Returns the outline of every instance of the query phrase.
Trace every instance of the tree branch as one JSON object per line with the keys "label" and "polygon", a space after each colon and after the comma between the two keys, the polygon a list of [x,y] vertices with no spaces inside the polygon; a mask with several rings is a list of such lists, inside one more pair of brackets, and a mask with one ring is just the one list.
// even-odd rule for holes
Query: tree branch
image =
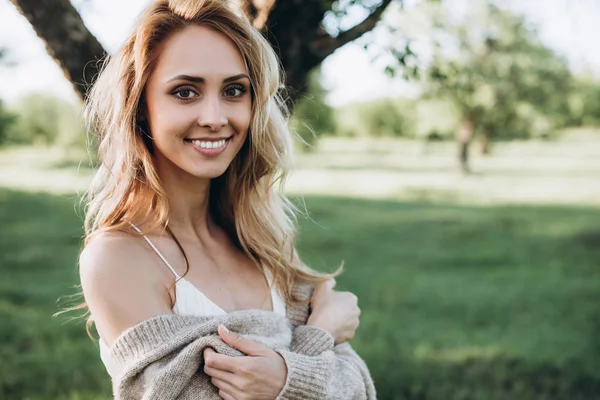
{"label": "tree branch", "polygon": [[371,30],[380,19],[382,14],[385,10],[392,0],[382,0],[381,4],[376,7],[367,18],[360,23],[335,37],[331,37],[325,31],[316,39],[311,44],[311,46],[317,54],[324,59],[326,57],[331,54],[338,48],[358,38],[367,32]]}
{"label": "tree branch", "polygon": [[37,34],[44,42],[48,53],[60,66],[65,76],[72,84],[80,98],[85,99],[87,88],[93,81],[98,72],[99,60],[103,58],[105,50],[95,37],[89,32],[76,9],[72,6],[69,0],[11,0],[21,14],[25,16],[33,27]]}

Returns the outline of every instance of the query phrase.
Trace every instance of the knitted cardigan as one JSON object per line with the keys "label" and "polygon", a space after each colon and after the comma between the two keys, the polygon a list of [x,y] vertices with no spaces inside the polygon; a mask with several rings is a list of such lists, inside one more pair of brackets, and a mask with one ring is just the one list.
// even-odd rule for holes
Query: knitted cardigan
{"label": "knitted cardigan", "polygon": [[375,388],[366,365],[348,343],[334,345],[333,337],[323,330],[305,325],[308,315],[308,303],[313,288],[307,285],[296,285],[292,292],[301,302],[295,305],[288,305],[287,318],[276,313],[259,310],[236,311],[220,316],[200,317],[180,316],[173,314],[157,316],[146,320],[124,331],[111,346],[110,357],[115,369],[113,376],[113,391],[116,400],[145,399],[200,399],[219,399],[218,390],[203,371],[203,350],[209,346],[219,353],[234,356],[242,356],[240,352],[221,341],[216,329],[221,323],[231,330],[266,346],[279,353],[285,361],[288,372],[286,382],[277,400],[307,399],[355,399],[376,400]]}

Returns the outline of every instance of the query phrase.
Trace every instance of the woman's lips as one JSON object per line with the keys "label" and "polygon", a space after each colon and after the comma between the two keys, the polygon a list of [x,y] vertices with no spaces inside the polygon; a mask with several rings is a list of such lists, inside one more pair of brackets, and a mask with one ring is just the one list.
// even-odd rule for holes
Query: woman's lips
{"label": "woman's lips", "polygon": [[227,147],[229,142],[232,137],[225,139],[212,139],[208,140],[204,139],[185,139],[185,142],[190,145],[193,149],[206,156],[215,156],[221,154]]}

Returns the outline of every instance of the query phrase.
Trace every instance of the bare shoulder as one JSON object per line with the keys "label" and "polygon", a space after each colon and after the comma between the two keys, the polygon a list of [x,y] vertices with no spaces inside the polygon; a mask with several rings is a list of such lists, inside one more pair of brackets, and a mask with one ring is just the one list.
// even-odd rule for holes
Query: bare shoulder
{"label": "bare shoulder", "polygon": [[126,329],[152,316],[170,313],[168,297],[163,281],[153,264],[153,259],[137,237],[121,232],[104,232],[96,235],[83,250],[79,258],[81,283],[84,296],[99,333],[106,343],[110,344]]}
{"label": "bare shoulder", "polygon": [[79,258],[81,280],[83,285],[96,287],[108,283],[111,289],[119,282],[126,281],[130,284],[132,280],[141,283],[152,276],[146,264],[150,258],[145,250],[140,244],[137,238],[122,232],[102,232],[93,237],[91,241],[82,251]]}

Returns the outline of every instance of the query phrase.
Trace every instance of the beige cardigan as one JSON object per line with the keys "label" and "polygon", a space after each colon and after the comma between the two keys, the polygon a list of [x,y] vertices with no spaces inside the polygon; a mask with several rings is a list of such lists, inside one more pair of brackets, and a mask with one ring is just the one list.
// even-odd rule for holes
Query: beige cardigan
{"label": "beige cardigan", "polygon": [[332,336],[321,329],[305,326],[308,315],[308,302],[313,288],[305,285],[297,285],[294,289],[294,294],[303,301],[297,306],[288,306],[287,318],[275,313],[258,310],[236,311],[223,316],[197,317],[180,316],[172,314],[153,317],[125,331],[111,346],[110,357],[115,369],[113,376],[113,390],[115,399],[185,399],[219,399],[218,391],[203,370],[203,349],[211,347],[220,353],[240,357],[240,352],[223,343],[217,333],[218,325],[223,324],[231,330],[260,343],[281,354],[287,365],[288,373],[285,385],[277,400],[292,399],[361,399],[376,400],[375,388],[366,365],[348,343],[334,345]]}

